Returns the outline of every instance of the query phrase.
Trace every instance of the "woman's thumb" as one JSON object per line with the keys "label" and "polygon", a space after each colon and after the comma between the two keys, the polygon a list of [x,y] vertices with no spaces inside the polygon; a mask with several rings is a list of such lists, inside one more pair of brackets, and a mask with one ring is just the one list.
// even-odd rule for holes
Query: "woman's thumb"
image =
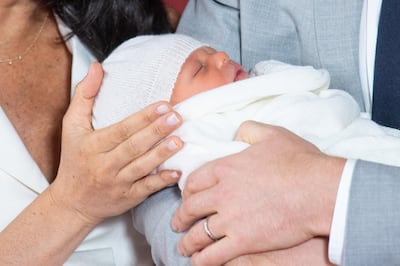
{"label": "woman's thumb", "polygon": [[91,120],[92,122],[92,111],[94,103],[95,98],[100,88],[102,82],[103,76],[103,72],[101,64],[97,62],[93,62],[90,67],[88,72],[86,76],[76,87],[74,94],[67,112],[64,119],[68,121],[68,124],[74,127],[81,127],[88,129],[92,129]]}

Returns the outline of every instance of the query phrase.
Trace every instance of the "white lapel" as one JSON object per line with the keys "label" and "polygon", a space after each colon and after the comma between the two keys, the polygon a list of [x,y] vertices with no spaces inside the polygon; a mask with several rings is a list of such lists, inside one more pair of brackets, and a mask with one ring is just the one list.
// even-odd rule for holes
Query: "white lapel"
{"label": "white lapel", "polygon": [[47,180],[43,175],[39,168],[28,152],[22,141],[0,106],[0,168],[12,178],[18,181],[29,189],[37,193],[40,193],[50,185]]}
{"label": "white lapel", "polygon": [[[66,41],[66,45],[73,56],[72,63],[71,88],[71,97],[73,93],[77,84],[84,78],[87,73],[91,63],[96,60],[94,56],[90,53],[86,46],[80,41],[78,37],[74,36]],[[67,35],[72,31],[56,16],[57,21],[60,32],[63,36]]]}
{"label": "white lapel", "polygon": [[72,65],[71,88],[71,96],[74,91],[77,84],[85,77],[87,73],[91,63],[96,60],[92,54],[88,50],[81,42],[77,37],[73,37],[69,42],[71,46],[73,57]]}
{"label": "white lapel", "polygon": [[[0,169],[29,189],[39,194],[47,188],[49,184],[36,163],[32,158],[23,143],[16,131],[1,107],[0,108]],[[73,56],[71,87],[71,94],[72,94],[76,85],[86,74],[91,63],[94,59],[85,46],[81,43],[77,37],[74,37],[69,40],[67,44]]]}

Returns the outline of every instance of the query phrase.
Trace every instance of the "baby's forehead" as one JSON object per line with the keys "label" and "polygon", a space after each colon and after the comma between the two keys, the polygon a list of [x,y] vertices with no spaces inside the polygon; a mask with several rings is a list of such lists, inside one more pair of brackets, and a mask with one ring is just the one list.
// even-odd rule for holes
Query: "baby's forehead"
{"label": "baby's forehead", "polygon": [[217,52],[215,49],[207,45],[204,45],[192,51],[188,56],[182,66],[183,67],[187,62],[202,61],[204,58]]}
{"label": "baby's forehead", "polygon": [[215,49],[210,46],[206,45],[202,46],[198,48],[193,51],[192,52],[190,55],[195,54],[203,53],[212,54],[218,51],[215,50]]}

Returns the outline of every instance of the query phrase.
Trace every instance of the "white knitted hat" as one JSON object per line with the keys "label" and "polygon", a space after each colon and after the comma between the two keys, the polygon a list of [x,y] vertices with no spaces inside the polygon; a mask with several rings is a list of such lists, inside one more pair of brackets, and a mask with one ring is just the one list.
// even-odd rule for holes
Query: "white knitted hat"
{"label": "white knitted hat", "polygon": [[168,101],[171,95],[178,75],[183,64],[192,51],[206,45],[190,37],[183,35],[175,34],[151,35],[141,36],[130,39],[119,46],[102,64],[105,74],[100,92],[97,96],[93,112],[93,124],[94,128],[101,128],[122,120],[131,114],[140,110],[150,104],[162,100]]}

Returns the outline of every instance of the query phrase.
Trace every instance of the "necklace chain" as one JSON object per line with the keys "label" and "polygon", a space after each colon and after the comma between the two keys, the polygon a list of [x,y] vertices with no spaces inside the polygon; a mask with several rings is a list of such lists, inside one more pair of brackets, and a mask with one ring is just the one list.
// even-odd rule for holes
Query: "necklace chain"
{"label": "necklace chain", "polygon": [[43,31],[45,25],[48,19],[49,15],[50,14],[47,14],[44,19],[39,29],[30,45],[21,53],[18,55],[14,57],[10,57],[2,59],[0,59],[0,64],[4,64],[5,63],[11,65],[15,62],[22,61],[23,61],[24,57],[30,52],[35,44],[38,40],[40,36]]}

